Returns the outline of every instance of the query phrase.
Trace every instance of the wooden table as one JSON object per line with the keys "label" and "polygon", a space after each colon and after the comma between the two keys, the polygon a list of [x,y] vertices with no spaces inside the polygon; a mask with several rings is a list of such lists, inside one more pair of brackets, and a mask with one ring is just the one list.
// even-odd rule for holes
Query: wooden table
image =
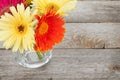
{"label": "wooden table", "polygon": [[[0,50],[0,80],[120,80],[120,0],[78,0],[78,3],[76,9],[72,12],[69,13],[69,16],[65,17],[66,22],[67,22],[65,26],[66,30],[65,38],[64,39],[62,43],[56,46],[54,51],[53,52],[53,57],[51,61],[46,65],[43,67],[36,69],[30,69],[22,67],[15,63],[14,58],[11,51],[9,50]],[[1,48],[1,43],[0,46]]]}
{"label": "wooden table", "polygon": [[54,49],[53,54],[52,60],[46,65],[40,68],[34,69],[30,69],[22,67],[16,63],[15,64],[14,58],[11,51],[9,50],[1,50],[0,53],[0,80],[120,80],[120,49]]}

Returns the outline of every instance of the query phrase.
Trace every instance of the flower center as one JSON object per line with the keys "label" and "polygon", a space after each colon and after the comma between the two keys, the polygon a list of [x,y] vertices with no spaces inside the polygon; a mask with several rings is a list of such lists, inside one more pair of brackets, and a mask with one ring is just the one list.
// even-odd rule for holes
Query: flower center
{"label": "flower center", "polygon": [[20,25],[19,27],[18,25],[18,31],[21,32],[19,33],[24,32],[24,26]]}
{"label": "flower center", "polygon": [[41,35],[45,34],[48,30],[48,24],[46,22],[42,22],[42,23],[39,28],[39,34]]}
{"label": "flower center", "polygon": [[47,5],[47,9],[48,11],[51,10],[57,11],[59,8],[59,6],[53,3],[51,3]]}

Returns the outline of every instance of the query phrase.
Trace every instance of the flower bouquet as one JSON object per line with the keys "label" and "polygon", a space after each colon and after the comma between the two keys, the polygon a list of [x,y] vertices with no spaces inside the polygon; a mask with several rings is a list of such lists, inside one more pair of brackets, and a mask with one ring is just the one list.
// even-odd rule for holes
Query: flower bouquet
{"label": "flower bouquet", "polygon": [[[51,51],[54,47],[57,44],[61,42],[64,37],[65,29],[64,27],[65,21],[63,18],[67,15],[66,13],[74,9],[77,2],[77,0],[0,0],[0,41],[3,42],[3,47],[5,47],[7,49],[11,48],[13,52],[14,52],[17,54],[16,61],[20,64],[26,67],[33,68],[39,67],[44,65],[44,64],[48,62],[51,57]],[[32,59],[35,58],[35,60]]]}

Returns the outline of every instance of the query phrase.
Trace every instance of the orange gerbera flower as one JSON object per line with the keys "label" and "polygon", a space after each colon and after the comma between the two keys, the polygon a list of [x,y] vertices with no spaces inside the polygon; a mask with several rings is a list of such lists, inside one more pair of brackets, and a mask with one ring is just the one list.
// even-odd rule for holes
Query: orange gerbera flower
{"label": "orange gerbera flower", "polygon": [[44,15],[41,17],[37,15],[36,14],[37,21],[38,19],[38,24],[35,31],[35,42],[36,40],[35,49],[37,51],[44,52],[49,50],[53,48],[54,45],[61,42],[64,36],[65,30],[66,29],[62,26],[66,23],[65,22],[62,17],[59,16],[59,14],[55,14],[54,12],[50,12],[50,11],[45,15]]}

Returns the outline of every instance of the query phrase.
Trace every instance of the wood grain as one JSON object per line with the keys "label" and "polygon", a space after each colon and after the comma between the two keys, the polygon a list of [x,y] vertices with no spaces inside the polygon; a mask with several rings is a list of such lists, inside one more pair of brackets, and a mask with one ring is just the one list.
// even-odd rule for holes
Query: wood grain
{"label": "wood grain", "polygon": [[[62,42],[63,43],[58,44],[55,48],[120,48],[120,23],[68,23],[65,25],[66,31],[65,36]],[[2,49],[2,44],[1,47]]]}
{"label": "wood grain", "polygon": [[[53,57],[51,61],[46,65],[40,68],[36,69],[30,69],[19,66],[14,60],[14,54],[9,50],[2,50],[1,47],[2,43],[0,43],[0,76],[0,80],[120,80],[120,49],[107,49],[110,48],[120,48],[120,0],[79,0],[77,7],[74,11],[69,13],[69,15],[65,19],[68,23],[65,25],[66,31],[65,37],[62,43],[56,46],[54,50],[53,51]],[[81,48],[95,48],[93,49],[79,49]],[[103,48],[101,49],[95,49],[97,48]]]}
{"label": "wood grain", "polygon": [[69,23],[65,25],[66,28],[66,32],[63,42],[56,46],[56,48],[120,48],[120,23]]}
{"label": "wood grain", "polygon": [[32,69],[24,68],[20,66],[15,63],[13,55],[12,55],[11,51],[7,50],[0,50],[0,80],[61,80],[83,80],[119,80],[120,78],[120,70],[119,72],[120,66],[120,49],[55,49],[53,52],[53,57],[50,63],[49,62],[46,66],[36,69]]}
{"label": "wood grain", "polygon": [[97,0],[99,1],[79,1],[77,4],[77,6],[75,10],[69,13],[69,16],[66,16],[65,20],[67,20],[67,22],[72,23],[92,23],[105,22],[103,23],[108,22],[113,22],[117,23],[115,22],[120,22],[120,1],[103,1]]}

